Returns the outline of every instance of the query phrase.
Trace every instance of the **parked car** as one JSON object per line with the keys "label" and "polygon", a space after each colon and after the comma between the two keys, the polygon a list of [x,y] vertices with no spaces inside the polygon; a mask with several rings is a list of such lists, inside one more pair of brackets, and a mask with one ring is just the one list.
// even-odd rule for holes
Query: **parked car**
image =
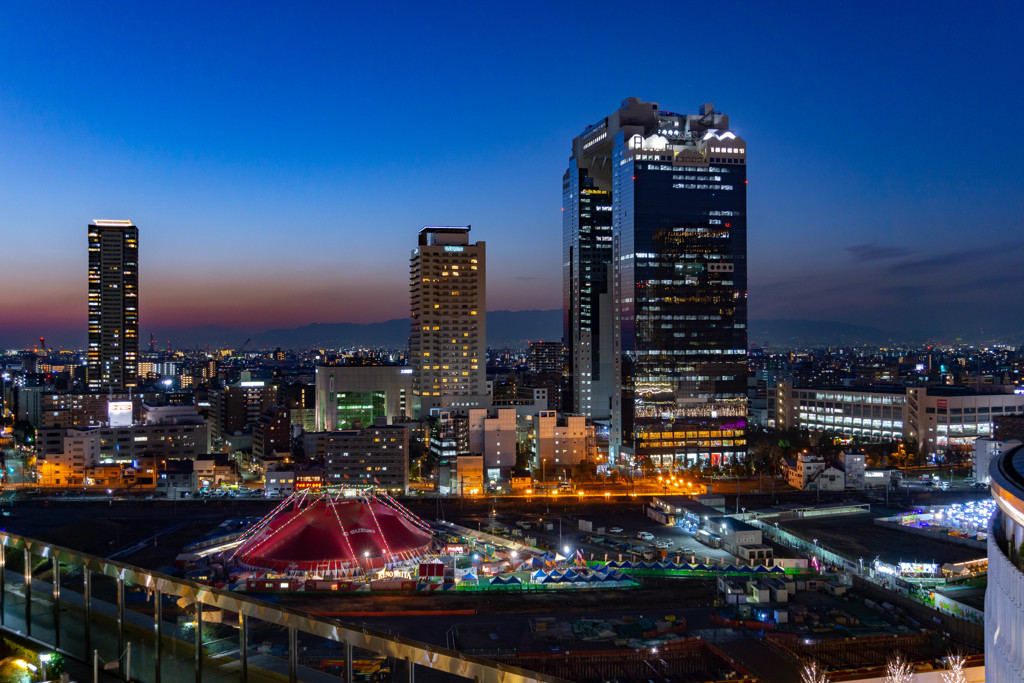
{"label": "parked car", "polygon": [[623,533],[623,529],[619,527],[612,527],[609,529],[609,533],[618,534],[619,534]]}

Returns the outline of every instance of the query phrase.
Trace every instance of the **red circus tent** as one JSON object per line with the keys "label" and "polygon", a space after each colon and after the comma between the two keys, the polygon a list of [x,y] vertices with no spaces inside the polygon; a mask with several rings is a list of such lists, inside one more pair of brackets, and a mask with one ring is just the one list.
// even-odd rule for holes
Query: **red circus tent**
{"label": "red circus tent", "polygon": [[417,561],[430,553],[433,539],[428,527],[392,499],[375,495],[371,489],[352,489],[333,487],[300,491],[291,496],[247,532],[231,559],[247,567],[283,572],[300,572],[323,575],[345,574],[360,569],[364,571],[394,564]]}

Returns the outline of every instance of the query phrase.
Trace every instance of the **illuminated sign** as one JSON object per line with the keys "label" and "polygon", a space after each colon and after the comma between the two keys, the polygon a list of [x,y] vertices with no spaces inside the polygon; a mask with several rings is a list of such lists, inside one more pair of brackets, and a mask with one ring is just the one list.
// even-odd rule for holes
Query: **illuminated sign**
{"label": "illuminated sign", "polygon": [[379,579],[412,579],[411,571],[397,570],[393,570],[383,569],[377,573],[376,577]]}
{"label": "illuminated sign", "polygon": [[266,382],[262,381],[243,381],[239,383],[241,387],[264,387]]}
{"label": "illuminated sign", "polygon": [[133,403],[130,401],[108,401],[108,423],[110,427],[128,427],[132,425],[133,421]]}
{"label": "illuminated sign", "polygon": [[445,252],[463,252],[465,247],[460,246],[445,246],[444,249]]}
{"label": "illuminated sign", "polygon": [[914,563],[901,562],[899,566],[901,574],[935,574],[938,570],[938,564]]}
{"label": "illuminated sign", "polygon": [[400,374],[406,375],[407,374],[413,374],[413,369],[411,368],[404,368],[400,370]]}

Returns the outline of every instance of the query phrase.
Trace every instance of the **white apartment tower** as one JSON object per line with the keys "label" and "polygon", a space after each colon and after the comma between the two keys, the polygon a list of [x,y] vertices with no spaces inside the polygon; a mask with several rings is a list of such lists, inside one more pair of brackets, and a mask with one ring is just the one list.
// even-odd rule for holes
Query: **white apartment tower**
{"label": "white apartment tower", "polygon": [[411,320],[409,363],[413,370],[413,403],[419,406],[419,415],[426,415],[431,408],[445,406],[477,406],[477,398],[486,395],[486,316],[485,242],[470,243],[468,227],[424,227],[419,234],[418,247],[412,251],[410,266]]}

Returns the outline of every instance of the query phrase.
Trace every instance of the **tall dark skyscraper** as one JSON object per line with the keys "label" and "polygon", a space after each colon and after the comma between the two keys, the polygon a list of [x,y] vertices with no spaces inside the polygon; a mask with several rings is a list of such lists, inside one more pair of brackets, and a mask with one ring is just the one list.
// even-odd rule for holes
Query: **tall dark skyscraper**
{"label": "tall dark skyscraper", "polygon": [[610,417],[613,382],[613,357],[611,327],[612,312],[608,286],[608,269],[612,254],[612,195],[610,187],[598,188],[589,169],[572,164],[563,179],[563,341],[568,351],[571,408],[574,412],[598,419]]}
{"label": "tall dark skyscraper", "polygon": [[[574,409],[586,413],[587,397],[595,418],[601,400],[594,371],[609,362],[614,376],[609,392],[611,453],[616,462],[647,461],[660,468],[729,461],[746,452],[746,334],[747,312],[746,225],[746,144],[730,130],[728,118],[706,103],[695,116],[662,111],[657,104],[629,97],[618,110],[575,137],[570,167],[563,179],[563,214],[565,329],[574,379]],[[610,193],[611,234],[603,224],[605,194],[597,204],[593,192]],[[610,360],[600,352],[609,347]]]}
{"label": "tall dark skyscraper", "polygon": [[87,375],[89,390],[122,389],[136,386],[138,370],[138,230],[130,220],[95,220],[88,226],[89,266],[88,280],[89,340]]}

